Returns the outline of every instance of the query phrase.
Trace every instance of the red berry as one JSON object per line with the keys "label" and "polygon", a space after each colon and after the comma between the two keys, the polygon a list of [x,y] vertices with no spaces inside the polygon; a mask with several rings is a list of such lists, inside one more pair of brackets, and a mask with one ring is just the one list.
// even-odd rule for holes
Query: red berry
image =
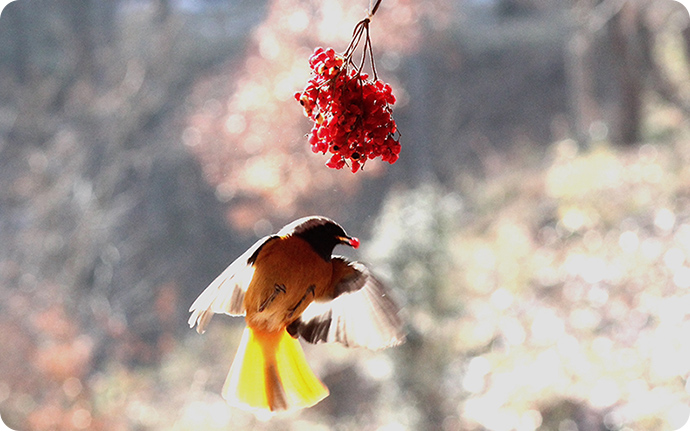
{"label": "red berry", "polygon": [[344,67],[346,61],[331,48],[325,50],[319,46],[309,60],[313,73],[303,92],[295,94],[295,98],[303,106],[305,115],[315,122],[308,140],[313,152],[331,153],[332,155],[326,165],[335,169],[341,169],[349,162],[352,172],[358,172],[367,160],[379,157],[392,164],[397,160],[400,149],[400,145],[395,135],[397,127],[391,116],[391,107],[395,102],[390,85],[379,80],[371,81],[366,73],[359,73],[353,68]]}

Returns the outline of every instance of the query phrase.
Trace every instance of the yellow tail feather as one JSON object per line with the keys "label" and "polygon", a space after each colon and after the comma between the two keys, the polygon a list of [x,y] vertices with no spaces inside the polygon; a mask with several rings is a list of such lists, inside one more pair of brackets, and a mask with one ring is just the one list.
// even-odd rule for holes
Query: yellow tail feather
{"label": "yellow tail feather", "polygon": [[246,327],[241,342],[222,391],[223,396],[229,404],[262,414],[285,410],[291,410],[309,407],[317,403],[328,395],[328,390],[314,374],[306,361],[301,345],[284,330],[277,332],[265,332]]}

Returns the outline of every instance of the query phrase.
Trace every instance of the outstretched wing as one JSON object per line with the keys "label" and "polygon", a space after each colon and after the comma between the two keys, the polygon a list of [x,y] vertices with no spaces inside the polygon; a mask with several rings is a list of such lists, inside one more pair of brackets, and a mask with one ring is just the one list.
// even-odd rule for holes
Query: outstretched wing
{"label": "outstretched wing", "polygon": [[260,250],[264,245],[277,236],[268,236],[259,240],[243,254],[233,262],[203,291],[190,307],[191,316],[188,321],[191,329],[197,324],[197,332],[203,333],[214,314],[221,313],[232,315],[243,315],[245,312],[243,304],[245,293],[251,281],[254,271],[253,265]]}
{"label": "outstretched wing", "polygon": [[334,275],[332,288],[308,306],[299,319],[288,326],[288,332],[294,336],[301,336],[310,343],[337,342],[349,347],[361,346],[371,349],[378,349],[396,345],[405,341],[402,319],[399,315],[400,309],[391,296],[389,291],[380,280],[373,276],[366,266],[358,262],[351,262],[343,257],[333,257]]}

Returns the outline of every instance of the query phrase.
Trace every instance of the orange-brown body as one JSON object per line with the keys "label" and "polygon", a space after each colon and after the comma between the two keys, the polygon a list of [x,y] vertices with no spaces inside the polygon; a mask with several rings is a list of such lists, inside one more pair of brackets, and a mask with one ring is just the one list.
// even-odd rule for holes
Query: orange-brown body
{"label": "orange-brown body", "polygon": [[270,332],[283,330],[287,325],[298,318],[309,304],[316,298],[321,298],[332,284],[333,270],[332,263],[317,255],[309,244],[300,237],[289,236],[275,239],[266,243],[262,248],[254,264],[255,268],[254,275],[245,295],[244,303],[247,324],[250,328]]}

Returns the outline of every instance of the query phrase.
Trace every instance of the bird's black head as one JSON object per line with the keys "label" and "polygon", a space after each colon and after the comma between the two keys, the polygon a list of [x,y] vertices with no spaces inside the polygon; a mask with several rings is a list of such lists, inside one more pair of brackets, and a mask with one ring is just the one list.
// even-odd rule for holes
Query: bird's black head
{"label": "bird's black head", "polygon": [[317,253],[326,260],[330,260],[334,247],[339,244],[344,244],[356,248],[359,246],[359,240],[353,237],[349,237],[341,226],[331,219],[321,216],[310,216],[298,220],[284,227],[278,234],[281,235],[294,235],[302,238],[308,242]]}

